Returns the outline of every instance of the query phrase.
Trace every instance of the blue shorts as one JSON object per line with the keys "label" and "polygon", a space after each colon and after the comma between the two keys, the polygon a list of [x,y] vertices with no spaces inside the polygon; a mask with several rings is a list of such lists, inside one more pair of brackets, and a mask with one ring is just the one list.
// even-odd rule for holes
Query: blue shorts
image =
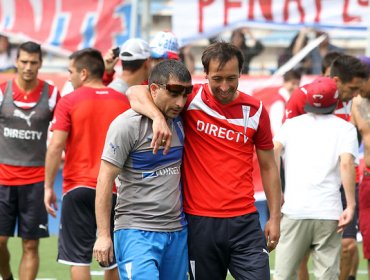
{"label": "blue shorts", "polygon": [[114,243],[116,259],[120,275],[120,279],[126,279],[145,280],[149,279],[174,280],[187,280],[188,266],[187,233],[187,228],[180,231],[170,232],[156,232],[132,229],[122,229],[114,232]]}

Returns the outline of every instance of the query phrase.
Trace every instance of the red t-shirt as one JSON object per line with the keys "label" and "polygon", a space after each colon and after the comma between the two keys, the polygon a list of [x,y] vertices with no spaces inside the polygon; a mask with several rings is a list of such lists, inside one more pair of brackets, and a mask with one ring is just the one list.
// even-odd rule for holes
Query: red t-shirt
{"label": "red t-shirt", "polygon": [[[3,185],[15,186],[31,184],[44,181],[44,175],[45,167],[35,167],[15,166],[4,164],[0,164],[0,184]],[[38,84],[32,91],[26,94],[23,90],[19,88],[13,79],[12,87],[13,91],[13,98],[15,105],[23,109],[30,108],[34,107],[37,103],[41,97],[42,89],[44,85],[44,81],[38,79]],[[60,95],[56,87],[49,85],[49,107],[51,112],[53,112]],[[5,90],[7,86],[7,82],[0,85],[0,107],[4,97]]]}
{"label": "red t-shirt", "polygon": [[118,115],[129,109],[130,105],[126,96],[110,88],[98,88],[82,87],[69,94],[61,98],[55,111],[54,117],[51,128],[52,131],[57,130],[65,131],[69,133],[66,145],[65,154],[65,162],[63,172],[63,193],[79,186],[87,186],[95,189],[101,160],[101,156],[105,141],[106,134],[110,124]]}
{"label": "red t-shirt", "polygon": [[257,211],[254,205],[254,189],[252,177],[253,165],[252,166],[254,148],[265,150],[273,149],[273,145],[269,119],[267,111],[262,107],[261,102],[250,96],[241,92],[237,99],[228,104],[224,105],[215,100],[208,88],[207,84],[195,86],[193,92],[189,97],[184,113],[185,144],[183,166],[184,202],[184,211],[189,214],[212,217],[233,217]]}

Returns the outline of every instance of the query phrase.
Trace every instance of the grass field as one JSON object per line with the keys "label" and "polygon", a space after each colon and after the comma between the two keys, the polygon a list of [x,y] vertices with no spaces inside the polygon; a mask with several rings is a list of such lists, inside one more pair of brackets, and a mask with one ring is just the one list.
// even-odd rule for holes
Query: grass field
{"label": "grass field", "polygon": [[[57,248],[57,236],[52,236],[52,237],[41,240],[40,249],[40,254],[41,262],[37,280],[38,279],[49,280],[62,280],[69,279],[69,267],[65,265],[60,264],[56,262]],[[21,254],[21,240],[18,238],[11,238],[9,241],[9,248],[12,256],[11,265],[14,276],[17,278],[18,274],[18,266]],[[367,270],[366,261],[362,257],[362,249],[359,243],[360,260],[360,264],[358,274],[356,280],[367,280]],[[103,279],[102,272],[95,261],[92,266],[92,279],[95,280],[99,279]],[[271,269],[273,270],[274,266],[274,252],[270,256]],[[231,280],[233,279],[230,275],[226,280]],[[314,279],[313,275],[311,273],[311,279]],[[312,262],[309,262],[310,267]]]}

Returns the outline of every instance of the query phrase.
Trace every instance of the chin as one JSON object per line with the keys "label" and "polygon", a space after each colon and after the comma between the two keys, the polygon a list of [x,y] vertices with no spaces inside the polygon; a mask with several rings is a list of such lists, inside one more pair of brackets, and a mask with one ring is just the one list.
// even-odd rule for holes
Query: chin
{"label": "chin", "polygon": [[179,116],[179,114],[166,114],[166,118],[173,119]]}

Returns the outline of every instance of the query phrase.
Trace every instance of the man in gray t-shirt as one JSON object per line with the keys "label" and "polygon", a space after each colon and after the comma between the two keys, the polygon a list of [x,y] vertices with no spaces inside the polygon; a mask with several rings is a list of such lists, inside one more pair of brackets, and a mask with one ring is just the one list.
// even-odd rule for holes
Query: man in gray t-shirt
{"label": "man in gray t-shirt", "polygon": [[190,73],[182,63],[174,60],[165,60],[154,67],[149,79],[149,89],[154,102],[166,117],[169,125],[172,129],[172,135],[171,148],[168,153],[161,152],[153,154],[151,143],[153,138],[152,123],[150,119],[131,110],[127,111],[119,116],[113,121],[107,134],[96,190],[96,214],[98,230],[98,237],[94,249],[94,255],[98,262],[106,263],[113,258],[113,248],[109,231],[110,223],[109,216],[112,188],[115,179],[118,175],[118,196],[115,211],[114,249],[121,279],[131,279],[138,275],[143,279],[187,279],[188,263],[187,240],[187,224],[182,208],[181,177],[181,168],[184,134],[179,116],[185,104],[188,94],[192,93],[191,77]]}
{"label": "man in gray t-shirt", "polygon": [[[150,69],[150,65],[149,61],[150,55],[150,51],[149,44],[142,39],[138,38],[131,38],[126,41],[121,47],[118,55],[122,65],[122,73],[111,82],[108,87],[112,88],[121,93],[125,93],[130,86],[143,84],[147,81]],[[114,63],[106,64],[106,69],[107,73],[113,71]]]}

